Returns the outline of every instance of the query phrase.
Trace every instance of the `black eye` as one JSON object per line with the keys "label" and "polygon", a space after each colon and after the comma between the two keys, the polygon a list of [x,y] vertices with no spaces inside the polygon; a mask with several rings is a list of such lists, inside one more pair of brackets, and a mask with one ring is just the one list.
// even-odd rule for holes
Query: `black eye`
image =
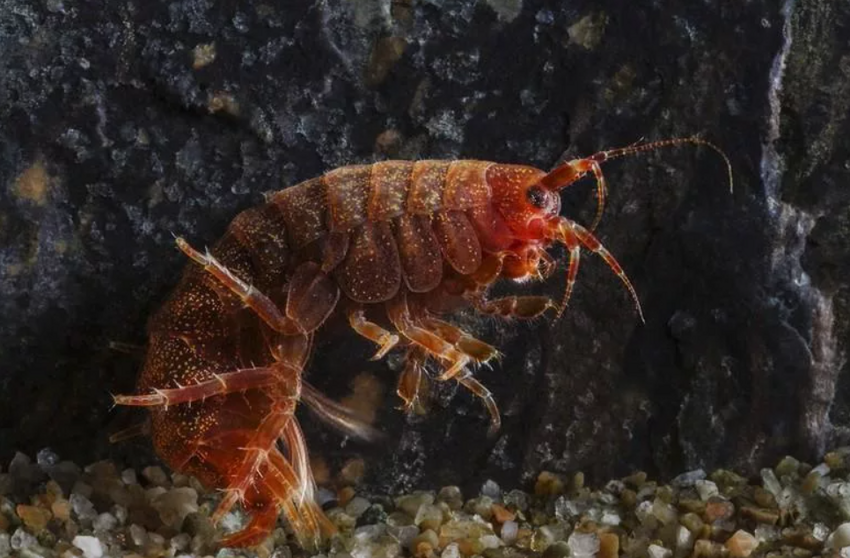
{"label": "black eye", "polygon": [[541,187],[537,186],[533,186],[527,189],[526,194],[528,200],[530,204],[538,208],[545,208],[547,199],[546,193]]}

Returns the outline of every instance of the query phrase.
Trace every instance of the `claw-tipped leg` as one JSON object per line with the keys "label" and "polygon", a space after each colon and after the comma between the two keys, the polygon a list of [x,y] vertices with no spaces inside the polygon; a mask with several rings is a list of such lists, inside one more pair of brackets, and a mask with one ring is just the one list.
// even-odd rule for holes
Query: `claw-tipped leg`
{"label": "claw-tipped leg", "polygon": [[488,431],[489,436],[495,435],[501,427],[501,419],[498,407],[491,393],[486,387],[473,377],[471,373],[467,371],[463,375],[457,378],[457,381],[477,397],[481,399],[485,405],[490,415],[491,422]]}
{"label": "claw-tipped leg", "polygon": [[429,388],[428,379],[425,367],[425,363],[427,359],[427,354],[423,348],[414,345],[409,349],[405,359],[404,366],[398,381],[397,393],[403,401],[403,408],[407,413],[425,414],[425,408],[424,404]]}
{"label": "claw-tipped leg", "polygon": [[380,347],[371,360],[379,360],[385,356],[389,351],[397,345],[400,339],[398,335],[392,333],[365,318],[364,313],[362,309],[357,308],[352,310],[348,313],[349,322],[352,328],[360,335],[372,341]]}

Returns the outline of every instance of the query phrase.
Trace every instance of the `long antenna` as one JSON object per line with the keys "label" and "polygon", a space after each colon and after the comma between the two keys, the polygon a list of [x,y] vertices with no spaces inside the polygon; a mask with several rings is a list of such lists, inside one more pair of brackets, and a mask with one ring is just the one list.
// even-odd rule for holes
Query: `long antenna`
{"label": "long antenna", "polygon": [[599,152],[585,158],[600,163],[612,159],[648,151],[652,151],[661,148],[679,146],[685,144],[692,144],[705,146],[717,153],[723,160],[727,168],[727,174],[730,192],[733,192],[733,179],[731,162],[725,152],[713,143],[696,136],[684,138],[676,138],[661,140],[645,143],[639,143],[621,148],[617,148]]}

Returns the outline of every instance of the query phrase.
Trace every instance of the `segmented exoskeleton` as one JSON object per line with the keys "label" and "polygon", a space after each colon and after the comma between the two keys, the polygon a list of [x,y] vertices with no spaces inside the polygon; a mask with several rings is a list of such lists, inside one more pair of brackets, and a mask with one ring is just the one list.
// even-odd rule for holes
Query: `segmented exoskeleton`
{"label": "segmented exoskeleton", "polygon": [[[374,434],[345,408],[327,399],[301,378],[314,336],[335,312],[346,317],[354,331],[378,345],[377,359],[397,347],[407,352],[397,391],[408,411],[418,409],[427,384],[426,363],[430,360],[441,366],[438,381],[456,381],[485,402],[493,431],[500,426],[499,410],[489,391],[471,374],[470,365],[494,359],[498,350],[440,318],[448,309],[467,304],[486,314],[531,319],[552,308],[559,316],[566,308],[576,279],[582,247],[602,257],[628,290],[640,315],[638,297],[622,268],[591,232],[600,221],[607,190],[600,164],[611,158],[683,143],[705,145],[725,156],[715,146],[697,138],[684,138],[614,149],[564,163],[548,173],[532,167],[479,161],[391,161],[341,168],[268,196],[264,204],[240,213],[211,251],[203,255],[178,238],[178,247],[199,265],[191,265],[169,300],[149,323],[150,346],[137,389],[146,395],[116,397],[119,404],[151,407],[153,443],[158,453],[173,469],[195,475],[205,484],[226,493],[214,516],[219,518],[240,500],[254,515],[249,526],[222,541],[226,545],[250,545],[261,541],[270,531],[281,508],[304,545],[315,541],[331,527],[312,499],[313,484],[304,440],[293,414],[297,401],[304,401],[330,423],[365,438]],[[565,245],[568,255],[565,292],[560,302],[539,295],[487,299],[488,288],[499,279],[547,279],[557,266],[547,252],[555,243]],[[561,215],[559,191],[589,173],[596,177],[598,209],[590,230]]]}

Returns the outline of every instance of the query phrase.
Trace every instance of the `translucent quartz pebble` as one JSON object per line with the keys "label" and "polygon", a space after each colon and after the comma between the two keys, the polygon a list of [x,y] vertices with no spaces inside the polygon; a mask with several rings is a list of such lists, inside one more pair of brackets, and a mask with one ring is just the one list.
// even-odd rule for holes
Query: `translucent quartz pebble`
{"label": "translucent quartz pebble", "polygon": [[595,533],[581,533],[575,532],[570,535],[567,542],[571,552],[571,556],[575,558],[590,557],[594,555],[599,551],[600,545],[599,536]]}
{"label": "translucent quartz pebble", "polygon": [[101,513],[93,520],[93,529],[97,532],[101,531],[106,532],[113,530],[118,525],[118,521],[116,517],[110,513]]}
{"label": "translucent quartz pebble", "polygon": [[505,496],[504,499],[504,505],[514,507],[520,511],[524,511],[528,509],[530,501],[530,496],[526,493],[520,490],[510,490]]}
{"label": "translucent quartz pebble", "polygon": [[830,546],[835,549],[840,549],[844,547],[850,546],[850,523],[843,523],[836,528],[834,532],[830,536]]}
{"label": "translucent quartz pebble", "polygon": [[719,492],[717,485],[713,481],[707,480],[697,480],[694,485],[702,501],[706,501],[713,496],[717,496]]}
{"label": "translucent quartz pebble", "polygon": [[706,476],[705,470],[698,469],[697,470],[691,471],[678,475],[671,481],[671,485],[681,488],[694,486],[697,481],[704,480]]}
{"label": "translucent quartz pebble", "polygon": [[370,506],[370,502],[366,499],[362,497],[354,497],[345,507],[345,513],[353,517],[358,517],[364,513]]}
{"label": "translucent quartz pebble", "polygon": [[17,528],[11,538],[10,543],[13,550],[20,550],[38,546],[37,539],[22,528]]}
{"label": "translucent quartz pebble", "polygon": [[429,492],[415,492],[415,493],[397,498],[395,499],[396,507],[403,511],[412,517],[415,517],[420,507],[427,504],[429,505],[434,503],[434,495]]}
{"label": "translucent quartz pebble", "polygon": [[459,544],[453,543],[446,545],[441,554],[439,558],[460,558],[460,553],[458,545]]}
{"label": "translucent quartz pebble", "polygon": [[142,476],[146,478],[150,483],[159,486],[165,486],[168,482],[168,477],[161,467],[155,466],[148,466],[142,470]]}
{"label": "translucent quartz pebble", "polygon": [[501,537],[504,543],[511,545],[516,540],[518,532],[518,523],[515,521],[509,521],[511,520],[505,522],[502,526],[501,531]]}
{"label": "translucent quartz pebble", "polygon": [[91,501],[83,495],[74,493],[69,498],[73,512],[79,520],[87,520],[92,521],[97,517],[97,513]]}
{"label": "translucent quartz pebble", "polygon": [[501,501],[501,489],[495,481],[491,480],[487,480],[483,485],[481,491],[481,495],[487,496],[491,498],[495,501]]}
{"label": "translucent quartz pebble", "polygon": [[160,495],[153,500],[151,504],[158,512],[163,523],[167,526],[174,528],[179,528],[186,516],[190,514],[198,511],[198,495],[194,488],[186,487],[182,487],[170,490]]}

